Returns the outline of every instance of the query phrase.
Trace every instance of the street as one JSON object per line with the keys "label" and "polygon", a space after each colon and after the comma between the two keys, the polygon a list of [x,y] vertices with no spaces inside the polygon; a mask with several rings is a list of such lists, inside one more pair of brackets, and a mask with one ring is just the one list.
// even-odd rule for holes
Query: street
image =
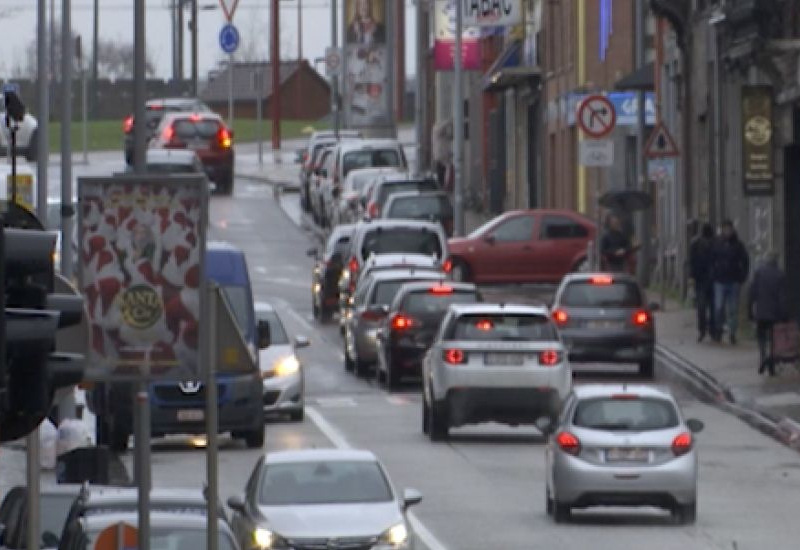
{"label": "street", "polygon": [[[470,550],[484,548],[558,548],[749,549],[797,547],[794,517],[800,506],[800,466],[796,453],[761,434],[739,420],[697,400],[679,386],[674,387],[687,416],[701,419],[707,427],[698,435],[700,459],[699,514],[696,526],[675,526],[667,514],[656,510],[595,510],[575,513],[572,524],[556,525],[545,514],[543,441],[534,430],[490,426],[456,430],[449,443],[432,444],[421,432],[421,400],[416,388],[390,395],[371,382],[358,379],[344,371],[337,323],[321,326],[312,321],[309,285],[312,261],[304,253],[314,241],[298,227],[275,200],[271,186],[238,179],[234,197],[213,197],[211,212],[211,237],[235,243],[247,253],[256,299],[273,303],[292,335],[302,334],[311,338],[311,347],[298,353],[306,369],[307,413],[304,423],[275,420],[267,424],[266,451],[329,445],[369,448],[383,461],[399,489],[412,486],[422,492],[425,500],[414,511],[421,548]],[[153,442],[153,480],[156,485],[197,487],[205,481],[205,454],[186,438],[177,437]],[[220,460],[220,495],[222,499],[241,492],[259,453],[222,436]],[[668,368],[658,365],[658,382],[671,384]],[[291,212],[296,195],[283,196]],[[130,467],[130,453],[124,457]]]}

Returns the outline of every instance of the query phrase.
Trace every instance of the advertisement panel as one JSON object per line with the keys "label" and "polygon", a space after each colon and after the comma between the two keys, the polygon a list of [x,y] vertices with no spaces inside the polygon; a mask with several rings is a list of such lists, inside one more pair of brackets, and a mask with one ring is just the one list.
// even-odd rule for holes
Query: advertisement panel
{"label": "advertisement panel", "polygon": [[511,26],[521,24],[523,20],[523,11],[522,0],[462,0],[464,8],[463,7],[464,26]]}
{"label": "advertisement panel", "polygon": [[[455,42],[455,0],[436,0],[435,5],[434,28],[434,70],[445,71],[454,70]],[[465,25],[462,34],[462,65],[464,70],[481,70],[481,64],[480,29],[473,27],[469,27]]]}
{"label": "advertisement panel", "polygon": [[742,132],[744,191],[746,195],[772,195],[774,191],[773,152],[772,89],[768,86],[743,86],[742,91]]}
{"label": "advertisement panel", "polygon": [[198,379],[200,375],[199,354],[200,320],[207,294],[204,274],[208,203],[208,190],[205,178],[196,176],[142,177],[124,175],[107,178],[82,178],[78,180],[79,217],[78,221],[80,290],[85,297],[90,327],[90,348],[87,362],[101,379],[121,379],[138,378],[143,375],[176,379]]}

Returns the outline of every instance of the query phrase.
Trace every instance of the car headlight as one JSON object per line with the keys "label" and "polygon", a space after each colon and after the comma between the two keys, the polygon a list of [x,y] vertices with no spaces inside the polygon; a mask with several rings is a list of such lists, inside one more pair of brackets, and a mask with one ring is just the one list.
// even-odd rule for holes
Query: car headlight
{"label": "car headlight", "polygon": [[255,545],[255,547],[261,550],[279,550],[288,548],[288,543],[281,537],[275,533],[265,528],[257,528],[253,534],[253,538]]}
{"label": "car headlight", "polygon": [[380,536],[378,548],[383,548],[395,550],[399,550],[408,548],[408,531],[404,521],[395,525],[386,531]]}
{"label": "car headlight", "polygon": [[300,363],[294,354],[282,358],[276,361],[273,367],[274,374],[278,377],[288,376],[297,373],[300,368]]}

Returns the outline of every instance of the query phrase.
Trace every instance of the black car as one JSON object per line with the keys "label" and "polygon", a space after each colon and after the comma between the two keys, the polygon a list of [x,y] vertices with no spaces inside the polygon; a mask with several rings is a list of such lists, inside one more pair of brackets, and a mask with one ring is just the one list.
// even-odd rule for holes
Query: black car
{"label": "black car", "polygon": [[[48,549],[57,547],[60,535],[71,505],[81,489],[80,485],[71,484],[44,485],[40,489],[39,501],[40,505],[40,548]],[[0,506],[0,547],[12,550],[28,549],[27,538],[28,510],[28,489],[24,486],[15,486],[9,490]]]}
{"label": "black car", "polygon": [[470,283],[453,283],[443,279],[439,281],[415,282],[404,284],[397,293],[377,333],[378,355],[378,377],[390,391],[398,387],[403,377],[410,376],[419,377],[424,356],[434,341],[441,322],[450,304],[463,303],[475,303],[481,301],[481,296],[476,286]]}
{"label": "black car", "polygon": [[573,273],[565,276],[555,294],[551,310],[552,317],[558,327],[563,342],[568,351],[570,360],[576,361],[618,363],[638,363],[640,376],[651,378],[654,372],[654,357],[655,328],[652,312],[658,308],[657,304],[646,305],[646,294],[633,276],[617,273]]}
{"label": "black car", "polygon": [[[312,272],[312,305],[314,317],[322,322],[329,321],[339,306],[339,280],[341,276],[345,260],[349,253],[351,239],[355,226],[348,224],[343,224],[335,227],[330,234],[322,256],[318,258]],[[308,249],[308,254],[312,256],[319,256],[316,248]]]}

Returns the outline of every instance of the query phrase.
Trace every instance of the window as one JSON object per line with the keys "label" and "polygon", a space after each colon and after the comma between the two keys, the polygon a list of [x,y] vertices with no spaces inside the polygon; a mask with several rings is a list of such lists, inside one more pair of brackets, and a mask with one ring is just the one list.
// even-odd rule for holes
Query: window
{"label": "window", "polygon": [[180,138],[184,140],[199,139],[210,139],[215,137],[220,127],[219,123],[215,120],[199,120],[195,121],[188,119],[176,119],[173,123],[175,134]]}
{"label": "window", "polygon": [[270,340],[271,344],[277,344],[282,345],[289,344],[289,339],[285,331],[284,327],[277,314],[273,311],[259,311],[257,314],[258,321],[263,320],[268,322],[270,329]]}
{"label": "window", "polygon": [[250,325],[250,317],[248,304],[250,303],[249,297],[246,288],[241,286],[222,286],[222,293],[227,303],[230,308],[239,327],[245,333],[249,332],[248,328]]}
{"label": "window", "polygon": [[355,169],[373,167],[383,167],[402,166],[403,162],[399,155],[397,150],[393,149],[387,150],[374,150],[368,149],[366,150],[355,151],[345,154],[343,162],[343,175],[346,176],[351,170]]}
{"label": "window", "polygon": [[391,194],[405,192],[435,192],[440,190],[438,183],[434,180],[421,180],[415,181],[410,180],[406,181],[386,182],[379,186],[379,195],[376,200],[377,204],[384,205]]}
{"label": "window", "polygon": [[606,430],[636,431],[668,429],[678,425],[678,415],[673,404],[667,400],[655,398],[643,398],[625,396],[624,398],[603,397],[581,401],[576,408],[573,424],[577,426],[591,429]]}
{"label": "window", "polygon": [[377,284],[371,300],[371,304],[376,305],[387,305],[391,304],[400,287],[408,281],[406,280],[394,280],[392,281],[384,281]]}
{"label": "window", "polygon": [[438,294],[425,290],[411,292],[405,297],[403,305],[401,309],[409,313],[422,315],[431,314],[443,314],[451,304],[474,303],[478,302],[478,298],[476,293],[472,291],[454,291],[450,293]]}
{"label": "window", "polygon": [[395,227],[390,230],[384,230],[380,228],[371,231],[365,235],[361,252],[362,258],[368,258],[372,254],[403,253],[416,253],[441,258],[443,245],[437,233],[424,229]]}
{"label": "window", "polygon": [[641,292],[635,283],[627,281],[618,281],[611,284],[593,284],[589,281],[577,281],[569,284],[565,289],[560,301],[564,306],[581,307],[627,307],[632,308],[641,307],[643,301]]}
{"label": "window", "polygon": [[452,340],[489,341],[558,341],[557,331],[552,323],[546,316],[536,315],[507,314],[474,315],[461,315],[452,325],[446,338]]}
{"label": "window", "polygon": [[423,220],[436,219],[452,216],[452,212],[448,201],[445,196],[433,195],[425,196],[406,197],[396,199],[391,203],[391,207],[387,213],[387,217],[391,218],[408,219],[419,219]]}
{"label": "window", "polygon": [[588,237],[588,230],[582,225],[565,216],[546,216],[543,221],[541,231],[541,239],[569,239],[584,238]]}
{"label": "window", "polygon": [[497,242],[510,242],[529,241],[532,236],[534,221],[533,216],[522,215],[514,217],[502,223],[491,233]]}

